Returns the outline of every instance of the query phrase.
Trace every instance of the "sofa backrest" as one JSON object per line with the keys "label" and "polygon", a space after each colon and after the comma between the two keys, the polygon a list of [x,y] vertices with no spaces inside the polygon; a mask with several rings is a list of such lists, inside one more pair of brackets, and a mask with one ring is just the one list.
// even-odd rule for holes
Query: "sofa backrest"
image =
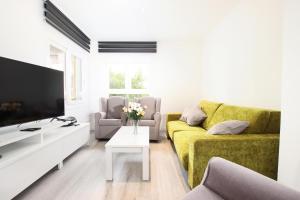
{"label": "sofa backrest", "polygon": [[121,117],[123,110],[122,110],[123,108],[126,104],[126,99],[124,97],[118,96],[112,96],[107,99],[107,118],[110,119],[121,119]]}
{"label": "sofa backrest", "polygon": [[249,127],[242,133],[264,133],[268,125],[270,117],[270,111],[269,111],[265,109],[236,106],[223,104],[217,110],[213,116],[213,117],[209,123],[208,128],[210,128],[216,124],[224,121],[231,120],[236,120],[247,121],[250,123]]}
{"label": "sofa backrest", "polygon": [[206,113],[207,117],[203,123],[203,128],[207,129],[211,120],[213,117],[213,116],[218,108],[222,105],[222,103],[209,101],[205,100],[201,100],[203,101],[200,101],[199,106],[200,107],[202,111]]}
{"label": "sofa backrest", "polygon": [[156,112],[160,112],[161,103],[161,99],[160,98],[150,97],[143,97],[137,100],[137,102],[141,104],[143,106],[147,106],[147,109],[145,111],[145,117],[144,115],[143,119],[148,120],[152,120],[154,119],[154,115]]}
{"label": "sofa backrest", "polygon": [[270,110],[270,115],[269,122],[266,128],[265,133],[280,133],[280,125],[281,115],[280,111]]}

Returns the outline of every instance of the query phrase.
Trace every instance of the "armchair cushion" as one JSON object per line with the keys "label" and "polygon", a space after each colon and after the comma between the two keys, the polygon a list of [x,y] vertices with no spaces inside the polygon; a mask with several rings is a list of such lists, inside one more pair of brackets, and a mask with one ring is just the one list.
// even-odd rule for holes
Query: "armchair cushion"
{"label": "armchair cushion", "polygon": [[147,106],[147,108],[145,112],[145,117],[144,115],[143,119],[148,120],[152,120],[154,119],[154,115],[156,111],[156,99],[153,97],[144,97],[140,99],[139,98],[139,103],[143,106]]}
{"label": "armchair cushion", "polygon": [[155,126],[155,120],[140,120],[139,125],[142,126]]}
{"label": "armchair cushion", "polygon": [[123,111],[122,109],[125,105],[125,99],[122,97],[114,96],[107,99],[107,118],[110,119],[121,119],[121,116]]}
{"label": "armchair cushion", "polygon": [[122,120],[120,119],[100,119],[99,121],[99,125],[104,126],[122,126]]}

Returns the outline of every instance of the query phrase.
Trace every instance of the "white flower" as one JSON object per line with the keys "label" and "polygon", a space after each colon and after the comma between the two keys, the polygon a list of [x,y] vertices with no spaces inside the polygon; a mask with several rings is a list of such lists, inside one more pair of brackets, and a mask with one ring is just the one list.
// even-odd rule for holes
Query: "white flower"
{"label": "white flower", "polygon": [[147,106],[143,106],[139,103],[135,102],[129,102],[128,105],[128,107],[124,107],[123,110],[129,117],[132,113],[133,114],[139,119],[142,118],[145,114],[145,108],[147,108]]}

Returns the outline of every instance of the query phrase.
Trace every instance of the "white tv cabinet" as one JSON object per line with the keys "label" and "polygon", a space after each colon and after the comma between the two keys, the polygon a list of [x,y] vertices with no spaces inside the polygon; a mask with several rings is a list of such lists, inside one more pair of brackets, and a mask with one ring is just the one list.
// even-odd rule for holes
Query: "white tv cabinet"
{"label": "white tv cabinet", "polygon": [[11,199],[21,192],[41,177],[51,169],[57,165],[59,169],[63,166],[63,160],[79,148],[87,143],[88,143],[90,135],[90,127],[89,123],[82,123],[78,126],[66,127],[59,127],[63,124],[59,122],[54,122],[44,126],[41,130],[30,132],[15,131],[0,135],[0,154],[2,157],[0,160],[0,199],[2,200]]}

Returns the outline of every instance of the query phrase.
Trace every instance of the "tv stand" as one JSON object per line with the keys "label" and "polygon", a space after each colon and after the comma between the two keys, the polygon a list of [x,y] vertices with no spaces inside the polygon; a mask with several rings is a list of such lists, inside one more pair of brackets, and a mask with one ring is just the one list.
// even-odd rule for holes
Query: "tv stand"
{"label": "tv stand", "polygon": [[61,125],[64,123],[58,122],[53,122],[46,125],[42,129],[31,132],[16,131],[3,134],[0,134],[0,154],[2,157],[0,160],[0,199],[2,200],[11,199],[21,192],[45,174],[54,167],[57,166],[60,170],[63,166],[63,160],[79,148],[88,143],[90,135],[90,127],[89,123],[82,123],[77,126],[66,127],[62,128]]}

